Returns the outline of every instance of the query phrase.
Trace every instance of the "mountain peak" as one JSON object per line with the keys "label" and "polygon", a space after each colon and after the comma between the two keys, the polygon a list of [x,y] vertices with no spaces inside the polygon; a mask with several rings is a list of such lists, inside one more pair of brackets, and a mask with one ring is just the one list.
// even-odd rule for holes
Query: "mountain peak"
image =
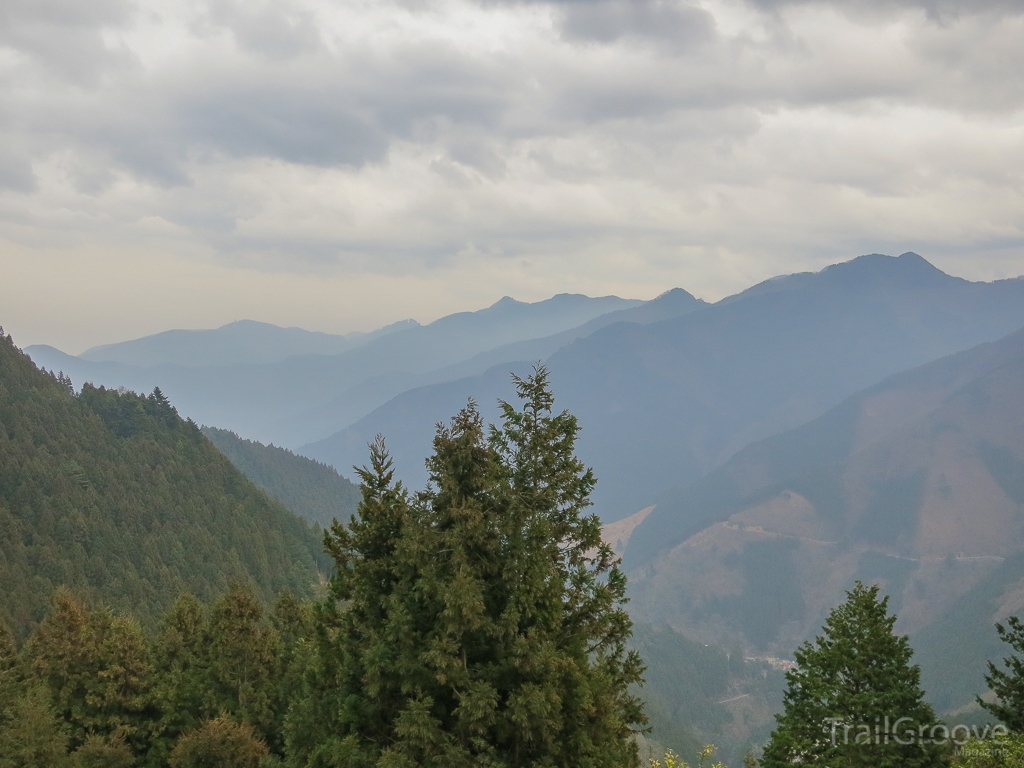
{"label": "mountain peak", "polygon": [[915,252],[906,252],[896,257],[876,253],[864,255],[842,263],[832,265],[822,270],[818,274],[830,282],[834,281],[846,287],[865,286],[875,284],[886,284],[910,287],[929,287],[959,279],[946,274]]}
{"label": "mountain peak", "polygon": [[501,308],[514,306],[522,303],[510,296],[506,295],[490,306],[493,308]]}
{"label": "mountain peak", "polygon": [[660,294],[651,301],[666,302],[683,300],[690,301],[702,301],[686,290],[678,287],[675,287]]}

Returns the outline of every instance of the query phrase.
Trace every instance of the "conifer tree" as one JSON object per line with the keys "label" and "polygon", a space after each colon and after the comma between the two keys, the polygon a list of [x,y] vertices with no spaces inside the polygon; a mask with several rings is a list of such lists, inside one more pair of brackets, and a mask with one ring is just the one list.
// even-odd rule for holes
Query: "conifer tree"
{"label": "conifer tree", "polygon": [[152,693],[152,671],[148,644],[140,626],[132,620],[114,616],[107,610],[91,612],[66,590],[60,589],[55,594],[51,610],[30,640],[29,649],[36,677],[46,684],[52,696],[55,710],[70,727],[71,747],[78,748],[90,734],[120,734],[138,755],[148,750],[157,718]]}
{"label": "conifer tree", "polygon": [[473,403],[438,431],[429,465],[431,483],[411,501],[397,482],[381,440],[371,448],[371,467],[361,472],[364,501],[348,530],[335,525],[326,542],[338,565],[330,601],[318,611],[319,667],[311,677],[315,695],[294,709],[289,723],[295,765],[401,768],[424,765],[465,766],[631,766],[637,763],[633,733],[643,722],[642,710],[627,688],[641,678],[640,658],[624,647],[632,626],[623,608],[625,581],[609,548],[601,542],[597,516],[584,515],[595,479],[573,454],[578,425],[569,413],[555,415],[545,369],[539,367],[531,378],[515,380],[523,409],[502,403],[503,424],[487,436]]}
{"label": "conifer tree", "polygon": [[50,693],[44,685],[36,683],[30,685],[14,705],[10,722],[0,729],[0,768],[63,768],[68,765],[67,748],[69,737],[67,724],[57,715],[52,706]]}
{"label": "conifer tree", "polygon": [[24,688],[24,669],[13,636],[5,624],[0,623],[0,729],[13,719],[13,710]]}
{"label": "conifer tree", "polygon": [[986,682],[997,697],[997,702],[987,702],[978,697],[978,703],[1001,720],[1014,733],[1024,733],[1024,660],[1016,654],[1024,653],[1024,625],[1017,616],[1012,616],[1007,619],[1007,626],[996,623],[997,635],[1016,652],[1003,659],[1007,671],[999,669],[993,662],[988,662],[988,673],[985,677]]}
{"label": "conifer tree", "polygon": [[155,667],[154,680],[154,697],[161,711],[160,734],[153,748],[154,758],[166,756],[173,747],[179,736],[200,726],[207,711],[205,702],[208,683],[209,649],[208,630],[204,607],[194,595],[186,593],[181,595],[166,615],[154,648]]}
{"label": "conifer tree", "polygon": [[502,557],[509,598],[500,615],[503,635],[510,640],[505,664],[516,685],[505,701],[508,714],[502,747],[514,765],[536,764],[618,766],[635,764],[637,760],[633,731],[645,721],[639,701],[628,692],[628,685],[641,681],[643,667],[638,655],[625,649],[632,625],[624,609],[626,581],[610,548],[602,542],[600,519],[586,513],[595,479],[573,452],[580,425],[569,412],[555,413],[546,369],[538,366],[528,379],[514,378],[522,409],[502,402],[502,426],[492,429],[490,443],[498,454],[506,512],[505,531],[509,547]]}
{"label": "conifer tree", "polygon": [[83,744],[71,755],[71,765],[75,768],[132,768],[136,763],[135,757],[119,732],[107,737],[96,735],[89,736]]}
{"label": "conifer tree", "polygon": [[250,724],[233,722],[226,718],[217,718],[204,723],[201,727],[182,736],[171,753],[168,761],[170,768],[258,768],[269,753],[266,745],[259,737]]}
{"label": "conifer tree", "polygon": [[306,674],[307,694],[292,704],[286,725],[289,759],[294,766],[374,766],[381,745],[392,739],[394,718],[402,700],[401,683],[391,672],[393,647],[382,641],[393,593],[406,566],[395,556],[411,514],[408,496],[401,483],[395,481],[393,467],[382,437],[370,445],[370,466],[358,470],[362,498],[358,511],[347,527],[336,521],[325,535],[325,548],[336,564],[327,600],[317,606],[314,623],[316,654]]}
{"label": "conifer tree", "polygon": [[784,708],[760,763],[766,768],[778,768],[795,765],[834,768],[861,766],[868,768],[927,768],[948,764],[941,745],[928,741],[936,719],[919,685],[920,667],[911,664],[912,651],[907,637],[892,634],[896,617],[888,615],[888,597],[878,600],[878,585],[868,587],[858,581],[845,603],[832,611],[824,627],[824,634],[795,651],[797,668],[787,673],[788,686],[784,699]]}
{"label": "conifer tree", "polygon": [[209,645],[206,714],[210,716],[224,714],[252,724],[264,740],[273,738],[275,730],[280,656],[280,640],[276,630],[265,617],[262,604],[248,587],[238,584],[216,601],[210,614],[207,635]]}

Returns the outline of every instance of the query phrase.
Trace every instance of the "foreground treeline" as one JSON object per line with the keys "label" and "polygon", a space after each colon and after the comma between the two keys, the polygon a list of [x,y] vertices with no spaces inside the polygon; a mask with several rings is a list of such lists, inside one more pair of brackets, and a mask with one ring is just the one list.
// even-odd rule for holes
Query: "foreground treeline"
{"label": "foreground treeline", "polygon": [[254,593],[238,585],[211,603],[180,597],[151,639],[135,622],[104,610],[88,610],[67,592],[58,591],[49,612],[19,651],[5,634],[0,768],[37,765],[253,768],[260,765],[361,768],[570,766],[628,768],[639,763],[634,736],[645,720],[639,700],[629,690],[641,680],[641,659],[626,647],[632,624],[624,610],[625,580],[609,547],[601,542],[599,519],[585,513],[595,479],[573,453],[578,426],[571,414],[555,414],[544,369],[517,383],[522,408],[502,404],[502,424],[487,431],[472,404],[436,432],[428,489],[412,496],[396,480],[381,440],[372,447],[370,467],[363,470],[359,513],[347,527],[336,523],[324,538],[335,569],[324,600],[304,603],[285,595],[268,614]]}
{"label": "foreground treeline", "polygon": [[[313,632],[313,609],[285,594],[268,614],[252,590],[238,585],[211,604],[203,604],[190,595],[183,595],[164,619],[162,631],[150,639],[136,621],[112,614],[109,610],[90,610],[64,589],[55,594],[51,610],[19,652],[9,632],[0,633],[0,766],[144,766],[257,765],[262,757],[283,754],[283,725],[288,706],[300,686],[304,667],[301,654]],[[211,762],[210,757],[226,750],[238,755],[237,761]]]}

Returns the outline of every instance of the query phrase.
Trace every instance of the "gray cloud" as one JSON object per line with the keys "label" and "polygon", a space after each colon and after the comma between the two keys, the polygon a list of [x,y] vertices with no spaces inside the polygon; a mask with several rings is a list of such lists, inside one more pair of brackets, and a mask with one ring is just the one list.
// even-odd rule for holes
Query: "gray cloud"
{"label": "gray cloud", "polygon": [[125,49],[106,45],[101,32],[106,28],[121,26],[131,19],[134,10],[128,0],[99,0],[82,4],[73,0],[8,0],[0,6],[0,45],[10,48],[37,61],[51,74],[78,84],[92,84],[102,73],[133,64],[135,58]]}
{"label": "gray cloud", "polygon": [[11,1],[0,6],[0,195],[0,240],[24,248],[92,248],[180,255],[220,268],[327,274],[445,275],[446,284],[496,285],[510,273],[528,290],[652,290],[677,283],[712,294],[773,273],[864,250],[916,250],[979,255],[996,272],[1007,270],[1024,232],[1024,12],[1018,3],[735,1],[645,0],[334,2],[327,0],[201,0],[193,5],[164,0]]}
{"label": "gray cloud", "polygon": [[574,2],[565,4],[563,31],[569,39],[591,40],[596,42],[609,43],[628,37],[644,38],[661,41],[675,47],[689,47],[712,39],[715,28],[713,16],[705,10],[692,5],[662,0],[592,0],[588,2]]}

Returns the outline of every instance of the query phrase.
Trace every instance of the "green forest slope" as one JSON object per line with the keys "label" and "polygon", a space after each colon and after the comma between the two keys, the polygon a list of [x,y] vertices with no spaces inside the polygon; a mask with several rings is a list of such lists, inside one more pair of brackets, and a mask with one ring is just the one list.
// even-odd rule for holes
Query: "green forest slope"
{"label": "green forest slope", "polygon": [[0,619],[22,637],[42,618],[55,587],[65,584],[92,602],[134,615],[151,627],[183,590],[208,598],[225,591],[233,580],[250,580],[260,597],[270,601],[282,588],[307,595],[316,581],[319,538],[307,524],[254,486],[206,439],[192,421],[183,421],[158,390],[148,397],[87,386],[74,396],[68,380],[41,371],[6,337],[0,336],[0,595]]}
{"label": "green forest slope", "polygon": [[343,477],[332,467],[296,454],[283,448],[243,439],[231,431],[204,426],[202,432],[249,480],[296,514],[327,529],[335,518],[346,523],[356,511],[361,497],[358,486]]}

